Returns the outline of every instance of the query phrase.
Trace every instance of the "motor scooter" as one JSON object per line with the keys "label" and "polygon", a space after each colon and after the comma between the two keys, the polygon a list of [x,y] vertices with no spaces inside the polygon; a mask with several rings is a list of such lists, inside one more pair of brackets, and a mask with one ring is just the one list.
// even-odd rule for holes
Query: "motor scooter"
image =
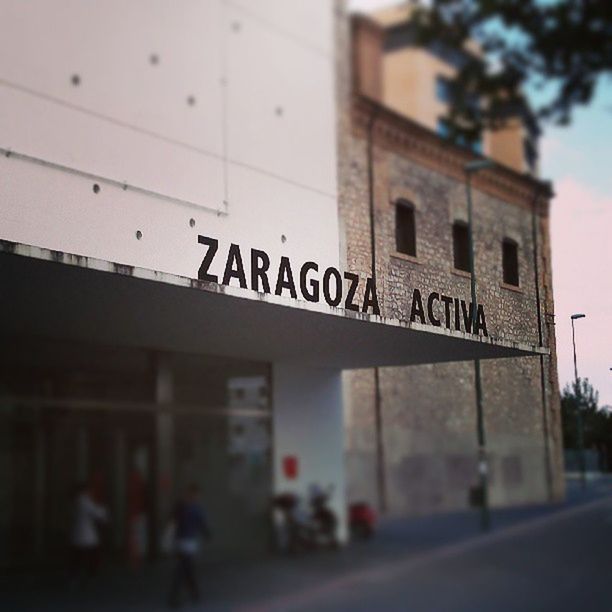
{"label": "motor scooter", "polygon": [[313,487],[309,501],[310,513],[302,510],[299,497],[292,493],[285,493],[275,496],[272,501],[272,517],[274,529],[276,549],[291,554],[297,553],[302,551],[329,548],[334,549],[338,547],[337,530],[337,517],[328,505],[330,492]]}
{"label": "motor scooter", "polygon": [[338,521],[335,512],[328,506],[331,495],[331,491],[314,490],[311,496],[311,510],[312,508],[311,522],[312,536],[314,547],[336,549],[339,545],[337,534]]}

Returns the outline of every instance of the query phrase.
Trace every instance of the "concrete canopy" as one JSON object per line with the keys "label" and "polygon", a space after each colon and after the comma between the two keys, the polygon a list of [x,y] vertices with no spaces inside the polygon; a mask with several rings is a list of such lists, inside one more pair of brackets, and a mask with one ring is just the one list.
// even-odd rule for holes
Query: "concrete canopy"
{"label": "concrete canopy", "polygon": [[343,310],[324,307],[311,308],[285,305],[291,302],[229,287],[210,288],[190,279],[32,247],[4,243],[0,257],[0,283],[3,295],[0,308],[2,334],[13,338],[24,335],[132,346],[171,351],[200,353],[262,361],[341,369],[419,364],[465,360],[527,356],[547,353],[546,349],[476,337],[444,329],[363,315],[349,316]]}

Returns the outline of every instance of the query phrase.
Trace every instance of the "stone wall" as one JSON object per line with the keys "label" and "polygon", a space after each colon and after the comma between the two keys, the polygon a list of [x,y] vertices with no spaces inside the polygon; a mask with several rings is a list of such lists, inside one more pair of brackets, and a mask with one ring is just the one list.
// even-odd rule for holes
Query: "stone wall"
{"label": "stone wall", "polygon": [[[476,418],[473,362],[465,362],[396,368],[380,369],[380,391],[388,510],[395,512],[426,512],[435,509],[451,509],[466,506],[468,488],[476,482]],[[377,147],[374,154],[376,269],[382,315],[408,321],[413,289],[418,288],[424,296],[433,291],[470,301],[470,278],[453,269],[452,242],[452,222],[466,219],[465,185],[397,154]],[[548,458],[545,441],[539,357],[526,357],[482,362],[483,400],[490,467],[491,503],[510,504],[543,501],[562,492],[560,465],[554,461],[559,441],[556,376],[550,371],[545,374],[547,400],[546,417],[549,440]],[[474,221],[478,301],[484,305],[490,337],[539,345],[531,210],[474,190]],[[345,373],[349,490],[349,498],[377,501],[376,466],[375,393],[373,371]],[[367,275],[371,267],[371,248],[366,141],[355,136],[341,191],[341,204],[348,268]],[[395,222],[393,201],[402,196],[414,203],[417,233],[417,257],[413,260],[395,253]],[[511,289],[502,284],[501,244],[504,237],[511,237],[519,244],[520,289]],[[554,348],[550,326],[544,326],[544,345]],[[553,482],[549,484],[547,469],[552,473]]]}
{"label": "stone wall", "polygon": [[[345,266],[365,277],[371,273],[370,177],[373,181],[376,276],[382,316],[409,321],[412,293],[416,287],[425,296],[432,291],[470,301],[470,275],[453,270],[452,222],[467,219],[466,188],[457,164],[471,156],[406,120],[405,127],[411,138],[401,136],[404,121],[369,103],[364,106],[359,94],[349,90],[350,76],[344,71],[339,90],[339,203]],[[378,461],[382,458],[386,504],[389,513],[421,513],[467,507],[469,487],[477,483],[476,408],[473,361],[380,369],[378,392],[373,369],[344,372],[348,500],[367,500],[379,506]],[[540,198],[536,218],[542,344],[551,349],[551,357],[526,357],[482,362],[483,403],[490,473],[490,497],[493,505],[521,504],[560,498],[563,494],[558,386],[556,369],[546,196]],[[474,229],[478,302],[484,305],[490,337],[539,345],[533,230],[533,206],[540,184],[504,169],[491,172],[504,178],[503,187],[495,175],[474,183]],[[395,252],[395,199],[411,200],[415,207],[417,254],[413,259]],[[506,236],[518,242],[520,287],[516,290],[502,284],[502,241]],[[377,391],[379,395],[383,445],[377,450],[376,407]],[[347,30],[339,27],[340,49],[347,46]],[[369,141],[373,164],[369,172]]]}

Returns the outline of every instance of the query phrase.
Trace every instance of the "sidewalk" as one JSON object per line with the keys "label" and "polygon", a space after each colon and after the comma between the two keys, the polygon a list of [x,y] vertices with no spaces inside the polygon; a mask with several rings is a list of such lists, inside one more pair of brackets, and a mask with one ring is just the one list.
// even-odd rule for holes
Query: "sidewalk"
{"label": "sidewalk", "polygon": [[[612,477],[589,481],[586,491],[582,491],[578,480],[571,478],[568,484],[568,500],[562,504],[494,510],[492,514],[492,536],[481,536],[477,512],[473,511],[406,519],[389,519],[382,521],[375,537],[367,542],[356,542],[337,552],[317,552],[293,558],[270,557],[262,559],[205,566],[201,568],[203,604],[195,608],[187,605],[183,609],[215,610],[266,610],[280,598],[297,595],[361,574],[365,575],[389,564],[415,561],[451,545],[466,543],[481,537],[492,537],[509,527],[538,520],[612,494]],[[135,573],[117,569],[108,569],[97,578],[95,583],[77,592],[66,592],[57,576],[47,576],[43,585],[39,577],[9,581],[5,577],[0,583],[0,608],[10,610],[90,610],[145,611],[165,610],[165,601],[172,568],[166,562]]]}

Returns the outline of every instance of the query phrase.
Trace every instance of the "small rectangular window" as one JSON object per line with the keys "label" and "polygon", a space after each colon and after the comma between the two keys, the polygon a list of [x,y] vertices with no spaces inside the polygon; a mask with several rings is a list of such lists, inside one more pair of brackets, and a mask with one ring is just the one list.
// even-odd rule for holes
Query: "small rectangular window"
{"label": "small rectangular window", "polygon": [[524,149],[524,153],[525,161],[529,171],[533,172],[536,170],[537,160],[538,158],[537,149],[533,140],[529,138],[525,138],[523,142]]}
{"label": "small rectangular window", "polygon": [[502,243],[502,255],[503,281],[506,285],[519,286],[518,244],[514,240],[508,239],[504,239]]}
{"label": "small rectangular window", "polygon": [[445,103],[450,103],[453,98],[453,87],[451,81],[445,77],[439,75],[436,79],[436,96],[439,101]]}
{"label": "small rectangular window", "polygon": [[411,203],[404,200],[400,200],[395,204],[396,236],[396,250],[397,252],[416,257],[416,233],[414,207]]}
{"label": "small rectangular window", "polygon": [[453,225],[453,247],[454,269],[470,272],[469,251],[469,241],[468,224],[461,222],[455,222]]}

